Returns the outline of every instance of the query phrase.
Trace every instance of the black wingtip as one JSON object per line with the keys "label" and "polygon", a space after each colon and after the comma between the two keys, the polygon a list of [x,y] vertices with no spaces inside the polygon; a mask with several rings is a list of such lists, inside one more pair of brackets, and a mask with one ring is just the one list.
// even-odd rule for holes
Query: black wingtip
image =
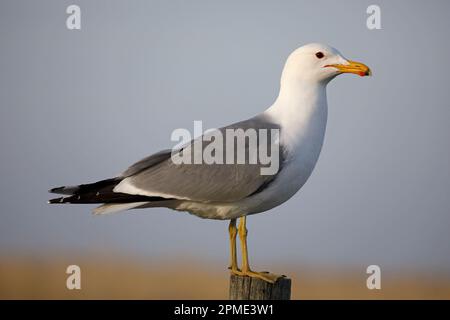
{"label": "black wingtip", "polygon": [[66,198],[63,197],[58,198],[50,199],[48,202],[48,204],[58,204],[65,203],[64,199]]}
{"label": "black wingtip", "polygon": [[50,193],[59,193],[64,190],[65,187],[63,186],[61,187],[56,187],[49,190],[47,191]]}
{"label": "black wingtip", "polygon": [[80,190],[80,186],[60,186],[62,187],[58,187],[50,189],[49,192],[52,193],[67,195],[73,195]]}

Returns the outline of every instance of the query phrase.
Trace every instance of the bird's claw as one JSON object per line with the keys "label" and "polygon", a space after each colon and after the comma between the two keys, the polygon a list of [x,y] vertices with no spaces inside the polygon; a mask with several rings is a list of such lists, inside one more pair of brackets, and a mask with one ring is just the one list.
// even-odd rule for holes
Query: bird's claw
{"label": "bird's claw", "polygon": [[285,277],[284,275],[280,275],[274,274],[267,272],[256,272],[251,270],[247,270],[241,271],[243,270],[229,268],[231,271],[231,273],[237,275],[242,276],[246,276],[260,279],[273,284],[274,283],[280,278]]}

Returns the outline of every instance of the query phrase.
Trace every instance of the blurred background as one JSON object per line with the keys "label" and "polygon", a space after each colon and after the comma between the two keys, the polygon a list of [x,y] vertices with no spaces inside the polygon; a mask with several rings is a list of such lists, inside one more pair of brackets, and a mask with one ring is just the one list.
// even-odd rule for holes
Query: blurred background
{"label": "blurred background", "polygon": [[[208,1],[204,0],[182,1],[38,1],[8,0],[0,4],[0,298],[68,298],[207,299],[228,298],[228,238],[226,221],[212,221],[165,209],[140,210],[105,216],[91,216],[91,206],[48,206],[48,189],[55,186],[91,182],[115,175],[140,158],[174,145],[169,136],[175,128],[193,129],[193,120],[203,120],[204,129],[218,127],[252,116],[270,106],[277,96],[280,74],[288,53],[308,42],[322,42],[334,46],[348,58],[366,63],[374,72],[372,79],[342,75],[328,86],[329,116],[325,145],[315,171],[301,191],[288,202],[267,213],[248,218],[250,257],[253,269],[285,274],[293,279],[293,299],[450,298],[450,153],[449,149],[450,117],[448,81],[450,48],[448,42],[450,2],[444,1],[376,1],[381,10],[381,30],[368,30],[366,9],[373,1]],[[72,264],[81,266],[82,290],[66,290],[66,267]],[[379,264],[382,276],[382,290],[366,289],[366,267]],[[73,3],[81,7],[81,30],[66,29],[67,7]]]}

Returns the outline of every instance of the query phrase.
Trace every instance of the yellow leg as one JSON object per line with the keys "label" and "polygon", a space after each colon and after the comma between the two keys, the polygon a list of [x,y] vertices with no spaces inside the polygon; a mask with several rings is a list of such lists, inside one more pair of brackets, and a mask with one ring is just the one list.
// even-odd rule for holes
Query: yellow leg
{"label": "yellow leg", "polygon": [[264,280],[268,282],[273,283],[282,276],[273,274],[266,272],[256,272],[251,270],[249,264],[247,244],[247,236],[248,232],[246,226],[246,215],[240,218],[238,229],[241,244],[242,256],[242,269],[240,270],[236,269],[234,272],[232,268],[232,273],[245,276],[254,277]]}
{"label": "yellow leg", "polygon": [[230,220],[229,229],[230,245],[231,263],[229,269],[233,270],[231,271],[233,272],[238,270],[237,262],[236,245],[237,228],[236,227],[236,219],[232,219]]}
{"label": "yellow leg", "polygon": [[248,231],[246,227],[246,216],[244,216],[240,218],[239,225],[239,235],[241,244],[242,258],[242,269],[244,272],[244,270],[248,271],[250,270],[248,257],[247,238]]}

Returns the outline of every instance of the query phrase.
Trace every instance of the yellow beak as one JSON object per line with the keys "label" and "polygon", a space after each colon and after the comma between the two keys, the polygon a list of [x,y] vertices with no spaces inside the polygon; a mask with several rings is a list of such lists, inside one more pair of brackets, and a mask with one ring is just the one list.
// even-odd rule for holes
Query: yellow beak
{"label": "yellow beak", "polygon": [[349,60],[349,65],[339,64],[326,65],[325,67],[333,67],[339,70],[340,73],[351,73],[356,74],[362,76],[371,76],[372,74],[370,68],[366,65],[362,63]]}

